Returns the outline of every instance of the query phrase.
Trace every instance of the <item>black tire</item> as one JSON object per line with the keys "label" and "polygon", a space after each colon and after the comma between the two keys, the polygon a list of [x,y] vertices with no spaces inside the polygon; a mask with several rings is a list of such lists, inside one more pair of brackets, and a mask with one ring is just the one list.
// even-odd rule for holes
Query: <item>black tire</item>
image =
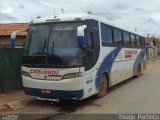
{"label": "black tire", "polygon": [[137,69],[137,75],[136,73],[135,77],[137,77],[137,78],[141,76],[141,66],[139,65]]}
{"label": "black tire", "polygon": [[107,92],[108,88],[108,80],[105,74],[101,77],[101,82],[98,89],[98,93],[96,94],[96,98],[101,98],[105,96]]}

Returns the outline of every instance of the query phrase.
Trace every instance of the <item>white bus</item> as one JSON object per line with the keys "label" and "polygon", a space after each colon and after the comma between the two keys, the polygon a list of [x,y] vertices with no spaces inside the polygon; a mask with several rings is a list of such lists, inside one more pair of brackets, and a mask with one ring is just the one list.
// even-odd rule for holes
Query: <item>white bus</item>
{"label": "white bus", "polygon": [[77,100],[81,100],[89,97],[95,95],[99,98],[103,97],[107,92],[109,88],[125,80],[134,76],[139,77],[143,71],[145,67],[145,38],[142,36],[137,34],[120,28],[113,25],[106,20],[104,18],[89,14],[64,14],[58,16],[35,19],[30,23],[28,31],[28,36],[25,45],[24,49],[24,53],[22,65],[22,75],[23,83],[25,94],[45,98],[68,99]]}

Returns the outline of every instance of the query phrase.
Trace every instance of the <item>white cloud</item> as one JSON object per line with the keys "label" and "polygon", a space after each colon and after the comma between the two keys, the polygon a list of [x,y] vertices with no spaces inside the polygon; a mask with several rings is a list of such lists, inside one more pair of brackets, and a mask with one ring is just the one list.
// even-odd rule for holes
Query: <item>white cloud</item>
{"label": "white cloud", "polygon": [[8,21],[6,22],[16,21],[17,19],[17,18],[11,15],[4,13],[0,12],[0,21]]}
{"label": "white cloud", "polygon": [[4,8],[3,6],[1,12],[7,14],[12,14],[13,12],[13,8],[9,6],[5,6]]}
{"label": "white cloud", "polygon": [[126,10],[130,8],[130,5],[129,4],[117,3],[116,5],[115,3],[115,8],[119,10]]}
{"label": "white cloud", "polygon": [[160,12],[155,13],[149,12],[147,12],[151,14],[147,14],[146,11],[159,10],[160,10],[159,5],[160,7],[160,1],[158,0],[150,1],[152,0],[125,0],[121,1],[113,0],[106,0],[102,1],[98,0],[87,0],[89,1],[83,0],[36,0],[38,1],[32,0],[0,0],[0,13],[2,16],[0,17],[0,21],[1,23],[10,22],[28,22],[37,17],[38,16],[44,17],[45,16],[50,16],[54,14],[54,7],[56,10],[56,14],[62,13],[60,9],[63,9],[65,13],[75,13],[91,11],[91,12],[105,16],[110,21],[129,30],[134,31],[135,27],[137,27],[138,32],[144,34],[146,34],[150,32],[159,32]]}

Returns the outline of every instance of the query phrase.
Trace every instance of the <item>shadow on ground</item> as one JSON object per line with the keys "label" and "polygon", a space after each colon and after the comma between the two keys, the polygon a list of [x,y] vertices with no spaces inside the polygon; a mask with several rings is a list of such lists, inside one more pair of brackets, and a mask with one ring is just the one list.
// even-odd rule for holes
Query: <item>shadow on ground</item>
{"label": "shadow on ground", "polygon": [[[55,102],[43,101],[37,100],[35,99],[27,103],[27,104],[33,106],[31,105],[38,106],[44,106],[53,107],[59,110],[57,111],[60,113],[70,113],[74,112],[78,109],[80,109],[86,106],[99,106],[99,104],[96,104],[96,102],[97,98],[95,96],[91,96],[93,97],[90,97],[84,100],[79,101],[69,100],[60,100],[59,102]],[[115,87],[111,87],[106,95],[109,94],[110,94],[121,87],[123,87],[125,85],[129,84],[134,81],[139,79],[135,79],[135,77],[132,77],[134,78],[131,78],[119,84],[114,86]]]}

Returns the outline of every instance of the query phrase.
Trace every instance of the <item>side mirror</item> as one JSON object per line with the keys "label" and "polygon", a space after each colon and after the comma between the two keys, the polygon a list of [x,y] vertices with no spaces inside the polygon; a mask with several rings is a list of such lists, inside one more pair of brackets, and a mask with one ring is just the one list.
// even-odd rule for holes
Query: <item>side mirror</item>
{"label": "side mirror", "polygon": [[83,48],[85,44],[85,39],[84,38],[85,34],[85,30],[87,27],[87,25],[82,25],[84,26],[79,26],[77,29],[77,40],[78,46]]}
{"label": "side mirror", "polygon": [[14,31],[11,35],[10,40],[11,48],[15,48],[16,44],[16,39],[17,33],[27,31],[25,30],[16,30],[18,31]]}

